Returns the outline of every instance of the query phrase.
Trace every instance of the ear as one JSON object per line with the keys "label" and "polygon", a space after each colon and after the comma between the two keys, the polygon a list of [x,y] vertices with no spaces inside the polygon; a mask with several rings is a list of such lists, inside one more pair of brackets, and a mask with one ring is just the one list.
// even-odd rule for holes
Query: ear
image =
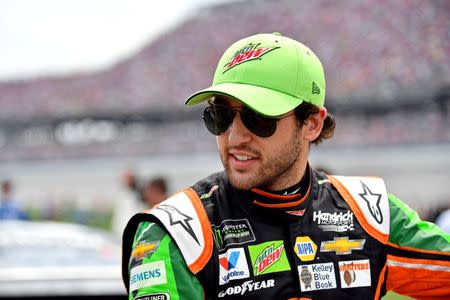
{"label": "ear", "polygon": [[304,136],[304,139],[310,142],[314,141],[320,134],[322,130],[324,122],[324,118],[325,119],[327,115],[327,111],[325,107],[321,107],[317,113],[311,115],[305,122],[305,123],[302,128]]}

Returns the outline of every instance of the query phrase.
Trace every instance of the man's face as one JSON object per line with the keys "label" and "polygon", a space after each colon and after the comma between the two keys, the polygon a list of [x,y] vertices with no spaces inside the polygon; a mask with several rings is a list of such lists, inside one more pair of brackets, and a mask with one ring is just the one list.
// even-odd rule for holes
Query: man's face
{"label": "man's face", "polygon": [[[294,114],[281,119],[277,123],[277,128],[275,132],[272,136],[265,138],[259,137],[248,130],[242,122],[238,112],[227,131],[217,137],[217,143],[220,156],[228,177],[232,185],[238,189],[247,190],[257,187],[273,190],[280,190],[291,186],[300,181],[304,171],[301,167],[307,161],[308,143],[302,137],[302,127],[299,126]],[[244,107],[241,103],[232,99],[227,99],[226,103],[232,107],[238,109]]]}
{"label": "man's face", "polygon": [[144,199],[146,203],[152,207],[166,199],[166,195],[165,194],[158,186],[154,185],[149,185],[145,188],[144,193]]}

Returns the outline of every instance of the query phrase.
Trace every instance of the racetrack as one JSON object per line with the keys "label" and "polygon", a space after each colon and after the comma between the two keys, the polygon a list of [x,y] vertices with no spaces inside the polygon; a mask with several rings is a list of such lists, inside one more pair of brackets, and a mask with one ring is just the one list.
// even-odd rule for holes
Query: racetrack
{"label": "racetrack", "polygon": [[[58,160],[26,161],[3,163],[0,168],[0,178],[10,178],[15,182],[17,198],[23,202],[44,203],[52,199],[52,201],[74,200],[78,205],[90,207],[97,199],[102,199],[102,205],[112,205],[126,194],[119,180],[121,172],[127,167],[144,176],[163,175],[169,179],[170,191],[174,192],[197,181],[211,173],[222,169],[217,153],[208,153],[191,155],[187,153],[183,155],[162,155],[146,157]],[[320,166],[325,167],[335,174],[378,176],[384,177],[388,187],[388,191],[395,194],[415,209],[423,210],[443,202],[450,200],[450,191],[447,185],[450,174],[450,145],[436,146],[358,149],[351,150],[337,149],[326,149],[326,145],[312,148],[311,164],[316,167]]]}

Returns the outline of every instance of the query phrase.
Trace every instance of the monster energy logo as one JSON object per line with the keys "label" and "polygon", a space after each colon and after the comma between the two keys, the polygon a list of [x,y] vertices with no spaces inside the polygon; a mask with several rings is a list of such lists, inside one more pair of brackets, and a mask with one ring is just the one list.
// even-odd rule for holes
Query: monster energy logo
{"label": "monster energy logo", "polygon": [[237,219],[235,220],[224,220],[219,226],[213,225],[212,227],[215,244],[218,249],[222,250],[226,248],[231,245],[243,244],[250,242],[255,241],[254,233],[247,219]]}

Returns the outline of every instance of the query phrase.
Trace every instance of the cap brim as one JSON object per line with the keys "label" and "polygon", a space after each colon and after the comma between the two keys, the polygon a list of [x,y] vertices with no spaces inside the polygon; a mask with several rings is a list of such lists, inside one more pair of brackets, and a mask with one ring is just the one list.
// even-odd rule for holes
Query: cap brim
{"label": "cap brim", "polygon": [[258,86],[245,84],[233,83],[221,83],[200,91],[190,96],[185,103],[188,106],[192,106],[205,101],[216,95],[225,95],[237,99],[250,108],[260,114],[273,117],[282,115],[294,109],[304,101],[284,93]]}

